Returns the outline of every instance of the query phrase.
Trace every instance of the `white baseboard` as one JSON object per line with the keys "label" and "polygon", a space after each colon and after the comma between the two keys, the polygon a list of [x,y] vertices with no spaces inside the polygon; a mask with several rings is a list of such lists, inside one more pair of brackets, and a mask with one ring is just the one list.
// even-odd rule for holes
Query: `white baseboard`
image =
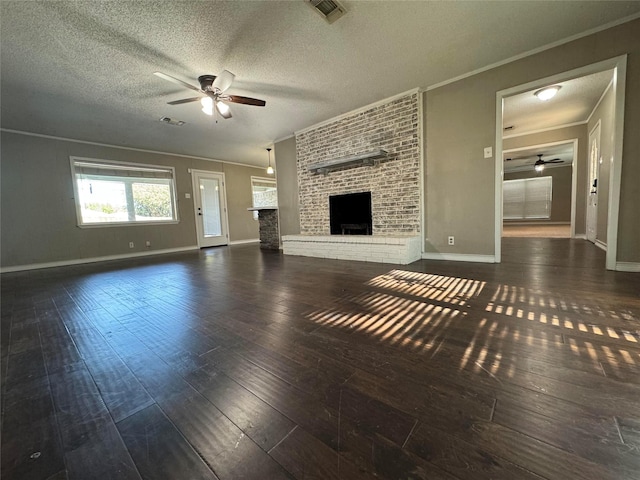
{"label": "white baseboard", "polygon": [[229,245],[236,245],[254,243],[259,243],[261,239],[257,238],[256,239],[238,240],[229,242]]}
{"label": "white baseboard", "polygon": [[640,263],[634,262],[617,262],[616,265],[616,271],[631,272],[640,272]]}
{"label": "white baseboard", "polygon": [[422,259],[435,260],[440,260],[457,261],[464,262],[487,263],[495,263],[495,256],[493,255],[462,254],[449,253],[431,252],[423,252],[422,255]]}
{"label": "white baseboard", "polygon": [[140,257],[183,252],[187,251],[198,250],[199,246],[183,247],[159,250],[154,250],[124,254],[96,257],[68,260],[53,262],[42,263],[23,265],[4,267],[0,267],[0,273],[7,273],[21,271],[40,269],[50,268],[108,261],[113,260],[117,260]]}
{"label": "white baseboard", "polygon": [[577,239],[581,239],[586,240],[586,234],[575,234],[574,238]]}
{"label": "white baseboard", "polygon": [[597,239],[596,238],[595,245],[606,252],[607,250],[607,244]]}
{"label": "white baseboard", "polygon": [[554,221],[555,222],[547,221],[504,221],[502,226],[539,226],[554,225],[552,226],[563,225],[570,226],[571,224],[570,222]]}

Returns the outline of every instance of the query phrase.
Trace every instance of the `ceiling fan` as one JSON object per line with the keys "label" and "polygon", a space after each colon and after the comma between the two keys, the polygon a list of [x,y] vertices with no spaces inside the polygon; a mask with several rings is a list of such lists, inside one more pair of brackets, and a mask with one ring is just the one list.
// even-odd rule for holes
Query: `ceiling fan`
{"label": "ceiling fan", "polygon": [[561,158],[557,158],[550,160],[542,160],[542,158],[543,154],[537,154],[538,159],[534,164],[534,169],[539,172],[543,171],[546,164],[557,163],[562,163],[564,162]]}
{"label": "ceiling fan", "polygon": [[161,72],[154,72],[155,75],[163,79],[198,92],[200,96],[167,102],[170,105],[176,105],[193,102],[200,100],[202,107],[202,111],[208,115],[214,115],[214,108],[224,119],[228,119],[232,117],[231,111],[227,103],[234,103],[257,106],[265,106],[266,102],[263,100],[242,96],[225,94],[226,90],[230,87],[236,75],[226,70],[225,69],[219,76],[209,75],[202,75],[197,78],[201,87],[197,87],[171,76]]}

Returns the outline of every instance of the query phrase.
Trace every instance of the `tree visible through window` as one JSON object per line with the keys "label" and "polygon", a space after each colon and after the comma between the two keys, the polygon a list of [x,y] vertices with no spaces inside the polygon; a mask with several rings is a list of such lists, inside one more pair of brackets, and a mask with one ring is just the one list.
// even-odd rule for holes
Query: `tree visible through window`
{"label": "tree visible through window", "polygon": [[173,168],[107,162],[72,158],[72,167],[75,181],[76,201],[79,225],[163,222],[176,221],[174,173]]}

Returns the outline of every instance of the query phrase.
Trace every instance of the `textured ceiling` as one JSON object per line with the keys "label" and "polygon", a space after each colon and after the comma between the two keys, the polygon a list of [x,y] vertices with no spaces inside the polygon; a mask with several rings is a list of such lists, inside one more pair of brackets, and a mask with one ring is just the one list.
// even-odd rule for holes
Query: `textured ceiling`
{"label": "textured ceiling", "polygon": [[520,135],[541,129],[545,129],[586,121],[609,84],[613,78],[613,70],[608,70],[563,82],[555,83],[561,87],[556,96],[547,101],[540,101],[534,94],[537,89],[504,99],[503,125],[515,127],[509,131],[505,131],[505,135]]}
{"label": "textured ceiling", "polygon": [[541,147],[533,147],[511,151],[503,152],[504,168],[504,172],[507,173],[530,170],[533,171],[535,162],[538,160],[538,155],[542,153],[542,159],[546,161],[558,158],[563,163],[553,163],[545,165],[545,168],[549,168],[566,167],[572,164],[574,154],[572,141],[567,143]]}
{"label": "textured ceiling", "polygon": [[[640,2],[568,1],[449,2],[343,1],[349,13],[330,26],[302,0],[294,1],[165,1],[151,2],[91,1],[1,2],[1,124],[5,128],[111,144],[193,155],[259,165],[267,164],[265,148],[275,140],[326,119],[416,87],[425,87],[639,12]],[[152,75],[157,70],[195,84],[197,75],[220,73],[224,68],[237,75],[229,93],[266,99],[266,108],[233,105],[233,118],[214,124],[195,103],[170,107],[165,102],[191,96],[189,91]],[[163,115],[188,122],[182,127],[173,127],[157,121]]]}

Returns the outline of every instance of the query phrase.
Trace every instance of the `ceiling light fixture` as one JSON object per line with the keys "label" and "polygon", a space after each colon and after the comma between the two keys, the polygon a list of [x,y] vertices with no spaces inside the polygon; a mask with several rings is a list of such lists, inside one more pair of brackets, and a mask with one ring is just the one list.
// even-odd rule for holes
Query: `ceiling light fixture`
{"label": "ceiling light fixture", "polygon": [[546,87],[535,92],[534,94],[539,100],[543,101],[547,101],[554,97],[557,94],[561,87],[557,85]]}
{"label": "ceiling light fixture", "polygon": [[274,174],[274,170],[270,163],[270,156],[271,148],[266,148],[269,158],[268,162],[268,166],[266,170],[267,174],[271,175]]}
{"label": "ceiling light fixture", "polygon": [[220,101],[218,101],[215,103],[217,111],[224,117],[229,113],[230,109],[230,107],[226,104]]}
{"label": "ceiling light fixture", "polygon": [[213,115],[213,99],[209,96],[201,98],[200,102],[203,108],[202,109],[203,112],[208,115]]}

